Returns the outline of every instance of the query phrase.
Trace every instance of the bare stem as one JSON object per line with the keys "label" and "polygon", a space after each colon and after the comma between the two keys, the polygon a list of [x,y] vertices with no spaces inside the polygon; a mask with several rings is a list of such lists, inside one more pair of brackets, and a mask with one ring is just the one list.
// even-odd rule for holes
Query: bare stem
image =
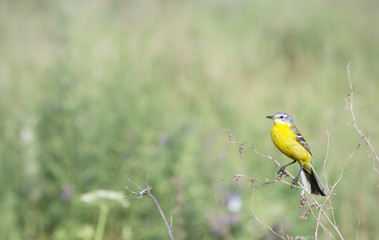
{"label": "bare stem", "polygon": [[146,195],[153,200],[160,213],[165,224],[171,240],[174,240],[174,238],[172,230],[169,225],[165,216],[156,198],[151,194],[150,189],[147,192],[146,190]]}
{"label": "bare stem", "polygon": [[[348,78],[349,84],[349,88],[350,90],[348,94],[349,99],[347,100],[346,101],[346,108],[349,109],[352,119],[352,123],[354,128],[358,133],[364,140],[369,147],[373,154],[374,154],[375,158],[378,162],[379,164],[379,157],[370,140],[370,137],[365,134],[358,126],[353,106],[354,100],[354,88],[351,81],[350,71],[351,69],[351,62],[350,62],[347,67]],[[374,166],[374,170],[379,174],[379,170]]]}
{"label": "bare stem", "polygon": [[317,240],[318,238],[318,225],[320,225],[323,229],[324,231],[328,233],[331,238],[335,239],[335,238],[329,230],[321,223],[320,218],[321,214],[320,216],[320,210],[317,218],[313,211],[314,210],[311,210],[312,214],[312,215],[317,221],[317,223],[315,231],[315,238],[313,239]]}
{"label": "bare stem", "polygon": [[[334,184],[331,188],[322,205],[323,207],[328,200],[330,204],[331,203],[330,198],[334,191],[337,185],[341,180],[343,176],[344,171],[348,163],[358,149],[358,146],[350,155],[348,159],[346,160],[344,165],[338,176],[338,178]],[[335,222],[333,210],[333,208],[331,208],[332,210],[333,221],[330,219],[322,208],[320,208],[319,214],[317,220],[321,219],[320,218],[320,214],[324,215],[324,216],[334,229],[337,233],[339,235],[340,239],[344,239],[337,226]],[[317,239],[317,233],[315,236],[315,239]],[[313,201],[314,198],[310,195]]]}
{"label": "bare stem", "polygon": [[[141,189],[138,185],[134,183],[129,179],[129,181],[136,185],[139,189],[141,191],[137,192],[134,192],[130,190],[127,186],[125,187],[127,191],[135,195],[128,196],[128,199],[135,198],[141,198],[146,195],[147,196],[154,201],[155,204],[158,210],[159,211],[164,222],[168,232],[171,240],[174,240],[173,231],[172,232],[172,227],[170,227],[166,218],[156,198],[152,195],[150,190],[153,188],[149,186],[147,182],[149,180],[146,180],[146,187],[145,189]],[[171,226],[172,224],[172,218],[171,220]]]}
{"label": "bare stem", "polygon": [[274,230],[274,229],[267,225],[262,222],[258,217],[254,211],[252,205],[253,205],[254,193],[255,192],[253,192],[250,203],[250,210],[251,212],[255,218],[260,224],[264,226],[268,229],[275,235],[280,238],[285,240],[286,239],[283,235],[283,234],[281,235]]}

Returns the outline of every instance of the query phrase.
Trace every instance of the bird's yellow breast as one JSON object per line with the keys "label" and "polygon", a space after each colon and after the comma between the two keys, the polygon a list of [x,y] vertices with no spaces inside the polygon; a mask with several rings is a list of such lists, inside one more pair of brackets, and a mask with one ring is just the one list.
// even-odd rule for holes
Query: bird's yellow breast
{"label": "bird's yellow breast", "polygon": [[304,166],[309,164],[311,160],[311,154],[296,140],[296,136],[294,131],[292,130],[290,125],[281,123],[275,123],[271,130],[271,137],[273,142],[280,151],[290,158],[297,161],[300,164]]}

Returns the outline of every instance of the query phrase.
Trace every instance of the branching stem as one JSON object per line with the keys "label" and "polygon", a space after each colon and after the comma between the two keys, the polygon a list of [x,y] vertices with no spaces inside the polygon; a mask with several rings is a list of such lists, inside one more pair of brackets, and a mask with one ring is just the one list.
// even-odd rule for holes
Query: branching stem
{"label": "branching stem", "polygon": [[[352,123],[354,128],[358,133],[364,140],[374,155],[375,159],[379,162],[379,157],[370,140],[370,137],[367,135],[358,127],[356,117],[355,115],[353,106],[354,102],[354,88],[352,84],[350,73],[351,67],[351,62],[350,62],[347,67],[349,86],[348,100],[346,100],[346,106],[349,110],[352,118]],[[379,174],[379,170],[374,166],[374,170]]]}
{"label": "branching stem", "polygon": [[[147,196],[154,201],[155,204],[164,222],[168,232],[171,240],[174,240],[174,237],[172,229],[168,223],[168,222],[161,208],[157,199],[152,195],[150,189],[151,191],[152,187],[148,186],[146,181],[146,188],[144,189],[140,189],[142,188],[138,187],[140,191],[138,192],[134,192],[128,189],[130,188],[126,187],[125,187],[130,193],[134,194],[138,194],[139,196],[136,195],[134,196],[128,198],[141,198],[146,195]],[[171,220],[171,225],[172,223],[172,218]],[[129,181],[130,181],[133,183],[130,179]]]}

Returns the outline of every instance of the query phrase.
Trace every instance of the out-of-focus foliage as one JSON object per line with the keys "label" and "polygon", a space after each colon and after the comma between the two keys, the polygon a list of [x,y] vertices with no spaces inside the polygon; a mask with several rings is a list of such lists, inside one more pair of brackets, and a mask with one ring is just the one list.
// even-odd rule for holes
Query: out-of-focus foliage
{"label": "out-of-focus foliage", "polygon": [[[315,220],[299,221],[299,191],[282,184],[272,184],[257,188],[251,205],[251,189],[248,182],[241,180],[237,186],[231,177],[235,172],[261,179],[273,179],[277,170],[270,161],[245,149],[244,158],[239,157],[238,146],[231,144],[224,129],[230,127],[237,140],[258,144],[261,152],[271,154],[284,164],[289,161],[275,149],[268,135],[272,123],[264,117],[277,111],[288,111],[313,150],[315,168],[320,176],[324,175],[322,167],[327,145],[326,127],[330,134],[330,149],[326,172],[329,184],[334,182],[345,161],[361,140],[349,125],[351,121],[343,106],[348,88],[346,65],[352,60],[352,79],[355,84],[355,111],[360,125],[379,150],[378,106],[379,77],[379,18],[377,1],[227,1],[136,1],[3,1],[0,13],[0,235],[0,239],[91,239],[95,233],[100,209],[80,200],[84,193],[99,189],[125,193],[124,186],[135,187],[128,178],[144,187],[147,174],[154,194],[168,217],[172,216],[174,233],[177,239],[271,239],[272,234],[255,220],[250,211],[251,206],[267,225],[292,236],[312,236]],[[363,143],[361,148],[351,160],[332,200],[340,230],[347,239],[355,238],[357,231],[360,239],[372,239],[378,235],[378,175],[373,171],[372,156]],[[116,203],[109,210],[103,239],[167,239],[168,235],[158,211],[150,199],[132,199],[126,207]],[[228,201],[242,199],[242,209],[236,213],[228,211]],[[296,174],[297,167],[288,168]]]}

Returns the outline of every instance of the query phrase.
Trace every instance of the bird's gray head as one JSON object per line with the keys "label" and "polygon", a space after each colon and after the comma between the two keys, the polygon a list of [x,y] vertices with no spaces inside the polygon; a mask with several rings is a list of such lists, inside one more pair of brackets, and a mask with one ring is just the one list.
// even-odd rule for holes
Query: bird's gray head
{"label": "bird's gray head", "polygon": [[284,112],[276,112],[276,113],[270,116],[266,116],[266,118],[272,119],[274,122],[275,123],[288,124],[293,125],[293,121],[291,116],[288,113]]}

